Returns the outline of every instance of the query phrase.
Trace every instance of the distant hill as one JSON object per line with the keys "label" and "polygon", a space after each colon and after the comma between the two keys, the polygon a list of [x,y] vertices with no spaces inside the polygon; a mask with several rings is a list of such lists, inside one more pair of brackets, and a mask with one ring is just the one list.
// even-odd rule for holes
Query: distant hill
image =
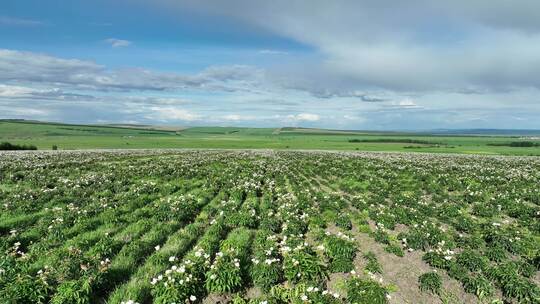
{"label": "distant hill", "polygon": [[[473,135],[494,136],[498,135],[509,136],[540,136],[540,129],[484,129],[480,128],[472,129],[444,129],[422,130],[365,130],[343,129],[329,129],[317,128],[295,127],[283,127],[274,129],[276,133],[330,134],[361,135],[363,134],[368,135]],[[51,122],[35,120],[17,119],[0,119],[0,122],[13,122],[57,125],[79,126],[92,127],[101,127],[124,128],[145,130],[166,131],[173,131],[177,132],[193,128],[188,126],[177,126],[155,125],[119,123],[105,124],[76,124],[57,122]],[[217,127],[210,126],[206,127],[195,127],[198,128],[210,128],[216,130],[222,129],[224,130],[233,128],[238,130],[245,129],[269,129],[267,128],[235,127]]]}
{"label": "distant hill", "polygon": [[106,124],[102,125],[96,125],[99,126],[105,126],[122,128],[143,129],[147,130],[166,131],[176,131],[176,132],[184,130],[188,128],[189,127],[168,126],[149,125],[137,124]]}
{"label": "distant hill", "polygon": [[[392,136],[415,135],[419,136],[426,135],[437,135],[490,136],[540,136],[540,129],[483,129],[479,128],[473,129],[444,129],[422,130],[358,130],[336,129],[311,128],[301,127],[282,127],[280,128],[272,128],[275,134],[284,134],[293,133],[297,134],[344,135],[387,135]],[[56,122],[48,122],[35,120],[15,119],[0,119],[0,122],[16,122],[32,124],[63,125],[70,126],[93,127],[104,127],[156,131],[182,132],[189,129],[206,130],[211,130],[218,133],[228,133],[232,129],[239,130],[245,130],[270,129],[268,128],[232,127],[215,127],[211,126],[203,127],[174,126],[158,125],[134,124],[123,123],[103,124],[75,124]]]}
{"label": "distant hill", "polygon": [[87,127],[110,128],[129,129],[151,131],[155,131],[178,132],[186,129],[185,127],[165,126],[160,126],[137,124],[75,124],[56,122],[50,122],[34,120],[16,119],[0,119],[0,122],[22,123],[27,124],[49,125],[54,126],[82,127]]}
{"label": "distant hill", "polygon": [[250,149],[297,149],[373,151],[412,152],[523,155],[540,155],[540,130],[461,129],[451,130],[443,129],[419,131],[399,131],[351,130],[293,127],[268,128],[230,127],[186,127],[133,124],[68,124],[53,122],[42,122],[33,120],[5,119],[0,121],[0,142],[7,142],[14,145],[32,145],[43,151],[55,147],[60,150],[71,149],[136,149],[177,148]]}

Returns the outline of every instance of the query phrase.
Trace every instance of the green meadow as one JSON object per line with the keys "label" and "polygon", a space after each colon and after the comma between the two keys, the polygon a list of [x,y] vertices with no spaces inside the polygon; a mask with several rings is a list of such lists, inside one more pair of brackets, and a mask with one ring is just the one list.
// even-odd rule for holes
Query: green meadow
{"label": "green meadow", "polygon": [[[480,154],[523,155],[540,155],[540,139],[525,139],[519,136],[499,135],[439,135],[424,133],[411,133],[360,131],[349,131],[297,128],[254,128],[214,127],[166,128],[135,126],[111,126],[77,125],[5,120],[0,122],[0,142],[9,142],[15,144],[29,144],[37,146],[39,150],[50,150],[54,144],[61,150],[88,149],[138,149],[191,148],[240,149],[343,150],[453,153]],[[535,146],[529,147],[513,147],[509,144],[522,141],[534,142]]]}

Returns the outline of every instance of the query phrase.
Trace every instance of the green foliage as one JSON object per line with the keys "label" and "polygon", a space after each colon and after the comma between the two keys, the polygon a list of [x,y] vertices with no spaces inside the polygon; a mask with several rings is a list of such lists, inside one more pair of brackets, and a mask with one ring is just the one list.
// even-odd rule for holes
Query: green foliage
{"label": "green foliage", "polygon": [[325,252],[328,258],[329,262],[328,269],[329,267],[330,272],[349,272],[354,269],[353,261],[356,255],[357,249],[355,244],[353,240],[347,236],[341,234],[339,235],[330,235],[326,236],[324,240],[324,244]]}
{"label": "green foliage", "polygon": [[387,232],[382,229],[376,229],[376,230],[372,232],[372,235],[375,241],[376,241],[383,244],[390,244],[390,238]]}
{"label": "green foliage", "polygon": [[325,264],[310,247],[303,247],[301,246],[296,248],[292,251],[284,255],[283,269],[286,279],[294,283],[303,282],[313,284],[322,280],[327,277],[327,268]]}
{"label": "green foliage", "polygon": [[246,267],[248,254],[252,236],[250,231],[244,228],[240,228],[231,232],[227,239],[221,245],[221,250],[217,254],[210,268],[206,273],[206,288],[209,293],[216,292],[220,293],[238,291],[243,285],[246,275]]}
{"label": "green foliage", "polygon": [[218,256],[213,264],[214,268],[207,272],[206,277],[206,287],[209,292],[216,292],[220,293],[227,292],[232,292],[238,290],[242,285],[243,281],[239,261],[232,252],[225,252],[223,256]]}
{"label": "green foliage", "polygon": [[51,304],[86,304],[91,303],[91,282],[87,279],[81,279],[83,280],[71,281],[67,281],[57,287],[57,292],[51,300]]}
{"label": "green foliage", "polygon": [[[318,152],[202,151],[153,150],[149,151],[63,151],[59,153],[3,153],[0,165],[0,303],[126,303],[130,300],[140,303],[200,302],[211,293],[232,293],[236,303],[303,303],[303,296],[314,303],[348,303],[385,301],[389,290],[377,283],[375,274],[392,265],[381,265],[383,259],[372,252],[365,253],[366,272],[375,282],[354,277],[353,268],[358,246],[369,248],[372,244],[358,243],[369,236],[382,245],[385,257],[422,255],[424,261],[462,283],[466,290],[489,302],[494,295],[501,295],[508,303],[536,303],[540,293],[535,279],[540,268],[539,206],[540,161],[533,158],[454,157],[446,155],[332,154]],[[425,292],[438,292],[436,275],[430,274],[415,278],[406,275],[403,280],[416,280]],[[350,281],[359,283],[361,292],[351,290],[350,299],[334,296],[334,291],[341,292],[340,279],[349,287]],[[245,299],[258,289],[263,293],[256,299]],[[441,300],[447,300],[446,292],[440,292]]]}
{"label": "green foliage", "polygon": [[34,277],[29,275],[17,274],[15,278],[11,281],[7,282],[0,291],[0,300],[5,303],[13,304],[24,303],[48,303],[49,296],[48,295],[51,290],[51,286],[49,286],[46,279],[44,280],[40,277]]}
{"label": "green foliage", "polygon": [[351,230],[352,228],[352,224],[350,219],[348,215],[346,214],[339,214],[337,217],[335,222],[336,226],[341,228],[345,230]]}
{"label": "green foliage", "polygon": [[206,290],[204,285],[205,273],[210,268],[211,262],[211,257],[219,248],[219,243],[221,239],[227,231],[223,222],[220,220],[209,227],[194,249],[187,254],[185,258],[179,264],[175,256],[168,257],[168,259],[173,265],[166,269],[163,274],[157,274],[151,280],[152,288],[151,293],[155,303],[160,304],[175,302],[179,303],[184,302],[192,296],[200,300],[205,294]]}
{"label": "green foliage", "polygon": [[481,299],[491,297],[494,293],[494,289],[492,285],[489,280],[484,277],[480,275],[468,277],[463,278],[462,282],[464,287],[465,291],[476,295]]}
{"label": "green foliage", "polygon": [[468,270],[473,271],[478,271],[486,268],[487,266],[487,262],[484,257],[480,256],[475,252],[471,250],[466,250],[457,255],[457,263],[467,268]]}
{"label": "green foliage", "polygon": [[503,264],[489,268],[486,272],[487,277],[493,281],[495,281],[502,291],[504,296],[517,299],[522,303],[535,303],[540,297],[540,288],[535,284],[520,275],[522,273],[528,274],[529,270],[527,266],[525,266],[525,270],[522,269],[520,263],[508,262]]}
{"label": "green foliage", "polygon": [[332,293],[316,286],[301,283],[291,287],[276,285],[270,290],[269,295],[268,303],[289,304],[302,304],[307,302],[309,303],[332,304],[337,304],[342,303],[341,298],[338,293]]}
{"label": "green foliage", "polygon": [[408,248],[414,249],[416,250],[420,249],[423,250],[427,249],[429,245],[427,240],[425,239],[420,231],[416,230],[413,230],[407,233],[402,233],[398,234],[398,239],[403,240]]}
{"label": "green foliage", "polygon": [[448,270],[448,274],[450,277],[459,281],[463,281],[468,275],[469,277],[469,271],[465,267],[458,264],[454,262],[450,263],[449,262]]}
{"label": "green foliage", "polygon": [[392,243],[386,246],[385,246],[384,250],[389,253],[391,253],[399,257],[403,257],[404,256],[404,252],[401,246]]}
{"label": "green foliage", "polygon": [[378,283],[372,280],[361,279],[357,278],[352,278],[354,279],[349,280],[347,287],[347,299],[348,303],[363,304],[384,304],[388,303],[387,295],[388,295],[387,290]]}
{"label": "green foliage", "polygon": [[264,230],[259,230],[259,231],[254,242],[253,258],[251,260],[252,264],[251,269],[251,277],[255,285],[266,291],[270,290],[271,287],[283,280],[283,271],[281,263],[281,257],[277,249],[278,248],[277,239],[276,237],[272,236],[272,233]]}
{"label": "green foliage", "polygon": [[491,247],[486,250],[485,255],[488,259],[494,262],[500,262],[505,260],[507,256],[506,251],[505,249],[499,246],[493,246],[495,247]]}
{"label": "green foliage", "polygon": [[365,267],[366,270],[372,273],[382,273],[382,267],[378,261],[376,256],[372,251],[365,253],[363,256],[367,263]]}
{"label": "green foliage", "polygon": [[423,273],[418,279],[419,285],[420,290],[430,292],[438,295],[441,293],[442,287],[442,279],[440,275],[438,273],[434,272]]}
{"label": "green foliage", "polygon": [[449,269],[452,263],[442,254],[432,251],[433,252],[428,252],[423,255],[422,259],[431,266],[436,268],[443,269]]}

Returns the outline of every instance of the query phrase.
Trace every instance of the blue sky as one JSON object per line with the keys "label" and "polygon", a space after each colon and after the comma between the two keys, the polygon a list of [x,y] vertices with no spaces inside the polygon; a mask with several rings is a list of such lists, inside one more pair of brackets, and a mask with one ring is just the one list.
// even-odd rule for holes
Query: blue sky
{"label": "blue sky", "polygon": [[540,128],[540,1],[524,0],[510,4],[506,0],[440,1],[411,0],[404,3],[392,1],[340,0],[331,1],[165,0],[71,1],[3,0],[0,6],[0,117],[83,123],[133,123],[186,126],[191,125],[255,126],[262,127],[295,126],[359,129],[508,128]]}

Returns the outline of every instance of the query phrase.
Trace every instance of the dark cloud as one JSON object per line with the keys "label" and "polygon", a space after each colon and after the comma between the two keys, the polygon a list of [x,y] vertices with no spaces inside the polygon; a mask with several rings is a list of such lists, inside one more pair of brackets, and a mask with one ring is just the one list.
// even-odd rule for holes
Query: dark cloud
{"label": "dark cloud", "polygon": [[320,98],[328,99],[335,98],[358,98],[364,102],[381,102],[390,101],[391,98],[371,93],[366,93],[359,91],[344,91],[324,89],[325,90],[318,89],[310,90],[310,93],[314,96]]}
{"label": "dark cloud", "polygon": [[367,95],[361,95],[360,97],[362,101],[367,102],[382,102],[387,101],[390,99],[375,96]]}
{"label": "dark cloud", "polygon": [[[425,0],[399,1],[338,0],[288,1],[284,0],[266,1],[235,0],[224,2],[205,0],[158,0],[170,8],[195,10],[201,13],[223,16],[256,26],[311,46],[320,52],[322,60],[314,66],[301,66],[296,73],[289,71],[288,80],[299,83],[319,97],[327,99],[326,91],[347,91],[359,89],[376,88],[397,91],[441,91],[456,92],[472,86],[485,91],[495,91],[529,87],[540,88],[540,1],[525,0],[518,3],[505,0],[451,1],[429,1]],[[302,79],[306,77],[312,77],[313,81]]]}

